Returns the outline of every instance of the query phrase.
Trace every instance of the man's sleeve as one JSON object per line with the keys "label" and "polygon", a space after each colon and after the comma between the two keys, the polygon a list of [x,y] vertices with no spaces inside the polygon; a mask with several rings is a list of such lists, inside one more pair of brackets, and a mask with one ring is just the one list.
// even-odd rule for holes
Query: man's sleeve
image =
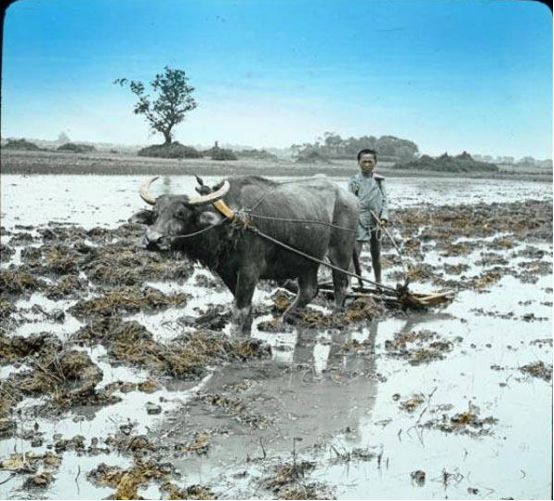
{"label": "man's sleeve", "polygon": [[386,180],[382,179],[379,184],[382,195],[382,208],[380,216],[381,220],[382,219],[388,220],[388,198],[385,185],[385,181]]}
{"label": "man's sleeve", "polygon": [[356,176],[351,177],[348,184],[348,191],[349,191],[355,195],[358,196],[358,192],[359,188],[356,178]]}

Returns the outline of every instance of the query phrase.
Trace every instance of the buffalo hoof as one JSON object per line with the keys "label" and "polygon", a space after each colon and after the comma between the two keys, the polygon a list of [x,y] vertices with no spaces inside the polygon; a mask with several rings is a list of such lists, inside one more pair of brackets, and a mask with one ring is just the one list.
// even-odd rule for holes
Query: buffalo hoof
{"label": "buffalo hoof", "polygon": [[339,306],[335,305],[333,308],[332,313],[336,315],[337,314],[341,314],[345,312],[345,308],[344,305]]}
{"label": "buffalo hoof", "polygon": [[247,325],[240,325],[233,323],[232,325],[231,323],[230,334],[233,336],[238,337],[245,336],[249,336],[251,333],[251,324]]}
{"label": "buffalo hoof", "polygon": [[233,321],[231,331],[234,334],[241,335],[250,334],[251,330],[252,322],[251,307],[239,308],[234,307],[233,312]]}

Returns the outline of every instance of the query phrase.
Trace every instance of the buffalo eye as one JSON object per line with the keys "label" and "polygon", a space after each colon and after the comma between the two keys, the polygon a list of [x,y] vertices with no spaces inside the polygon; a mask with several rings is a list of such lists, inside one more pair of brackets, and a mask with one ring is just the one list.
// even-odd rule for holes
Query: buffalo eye
{"label": "buffalo eye", "polygon": [[174,213],[174,217],[181,220],[186,220],[188,216],[188,212],[186,209],[182,208],[180,209],[179,209]]}

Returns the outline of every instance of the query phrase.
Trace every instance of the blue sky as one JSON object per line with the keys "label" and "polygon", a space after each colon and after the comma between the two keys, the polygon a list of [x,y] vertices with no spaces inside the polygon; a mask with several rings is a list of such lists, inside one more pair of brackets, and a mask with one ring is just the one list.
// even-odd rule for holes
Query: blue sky
{"label": "blue sky", "polygon": [[287,147],[293,143],[312,142],[326,131],[335,131],[344,137],[389,134],[414,140],[423,152],[431,154],[469,152],[498,155],[552,157],[552,18],[549,10],[540,3],[508,0],[385,0],[242,0],[238,1],[208,0],[20,0],[9,8],[5,17],[2,95],[2,136],[54,139],[64,130],[72,139],[137,144],[162,142],[161,135],[152,136],[145,121],[131,112],[134,100],[129,91],[112,84],[118,76],[148,82],[167,65],[186,70],[199,105],[175,131],[175,138],[185,144],[211,144],[215,141],[261,147]]}

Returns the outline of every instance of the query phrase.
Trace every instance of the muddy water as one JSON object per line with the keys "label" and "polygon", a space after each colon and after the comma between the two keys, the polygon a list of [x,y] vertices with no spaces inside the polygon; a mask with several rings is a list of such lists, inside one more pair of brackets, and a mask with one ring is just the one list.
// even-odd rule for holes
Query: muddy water
{"label": "muddy water", "polygon": [[[281,332],[265,332],[259,326],[273,316],[267,313],[273,290],[265,286],[256,292],[254,303],[257,312],[252,335],[273,347],[270,359],[212,366],[205,376],[191,383],[163,378],[155,392],[116,392],[121,401],[106,406],[73,408],[55,416],[42,413],[42,398],[25,398],[17,407],[21,432],[36,426],[43,435],[43,444],[34,447],[21,435],[0,441],[1,459],[22,452],[42,453],[52,449],[57,433],[68,439],[82,434],[88,447],[95,436],[101,442],[125,428],[134,436],[147,435],[167,448],[160,455],[184,475],[178,485],[202,484],[220,498],[284,498],[288,488],[343,499],[392,498],[548,498],[551,490],[552,381],[531,376],[520,368],[539,362],[552,365],[552,270],[529,281],[510,273],[482,290],[461,290],[451,305],[426,313],[392,311],[368,323],[337,329],[293,327]],[[37,232],[16,225],[42,227],[52,221],[91,228],[97,226],[116,227],[143,206],[135,191],[141,179],[130,177],[2,176],[2,224],[9,232]],[[505,203],[525,199],[552,201],[551,184],[497,181],[431,180],[395,180],[389,186],[393,209],[433,204]],[[191,297],[183,307],[124,315],[125,320],[140,322],[160,341],[169,341],[192,328],[182,323],[182,317],[197,317],[213,306],[230,304],[231,294],[223,289],[198,285],[211,274],[196,267],[193,274],[182,283],[152,281],[145,284],[166,293],[185,292]],[[128,469],[135,459],[125,451],[95,453],[65,451],[51,486],[30,493],[45,498],[89,499],[109,496],[114,489],[91,484],[86,474],[102,462]],[[37,292],[19,300],[15,306],[24,320],[9,328],[9,335],[27,337],[47,330],[64,342],[84,324],[68,311],[76,300],[51,300]],[[466,254],[445,256],[442,247],[428,248],[422,262],[437,267],[464,265],[468,279],[491,268],[477,263],[494,239],[512,235],[504,230],[484,239],[461,239],[465,246],[479,245]],[[102,345],[82,348],[103,372],[99,389],[117,381],[141,384],[152,377],[146,369],[114,364]],[[428,331],[445,347],[440,357],[420,362],[412,356],[426,343],[395,352],[389,348],[399,335]],[[517,271],[530,259],[517,254],[529,245],[546,253],[533,262],[552,264],[552,242],[523,240],[506,250],[494,249]],[[1,498],[29,498],[30,491],[21,488],[26,477],[0,470]],[[191,177],[163,178],[153,193],[182,191],[192,193]],[[275,488],[275,470],[284,464],[301,464],[310,465]],[[210,437],[198,452],[182,452],[200,432]],[[25,365],[1,364],[1,379],[25,369]],[[472,425],[452,427],[452,418],[465,413],[475,418]],[[144,497],[161,497],[156,481],[138,490]],[[60,308],[66,312],[63,321],[56,321],[32,307],[37,305],[48,314]],[[431,281],[419,281],[412,287],[421,291],[437,289]],[[18,252],[9,259],[2,258],[2,268],[21,263]],[[146,409],[153,403],[163,408],[161,414],[150,415]],[[391,265],[384,274],[387,283],[399,268]],[[313,309],[327,311],[326,301],[318,301]],[[2,242],[9,244],[10,236],[2,236]],[[25,245],[14,246],[19,253]]]}
{"label": "muddy water", "polygon": [[[2,204],[1,213],[3,225],[8,228],[17,225],[43,225],[53,222],[78,224],[86,228],[98,226],[114,226],[126,221],[129,217],[144,206],[137,194],[138,188],[145,178],[132,176],[94,176],[2,175],[1,186]],[[527,199],[552,200],[552,185],[547,183],[523,182],[512,183],[506,180],[469,180],[461,178],[435,179],[430,178],[416,179],[392,179],[388,187],[392,208],[423,204],[447,205],[468,204],[480,202],[509,202]],[[152,185],[151,193],[155,196],[168,193],[193,194],[196,182],[192,176],[165,176]],[[221,179],[207,177],[203,180],[208,184],[217,182]],[[345,187],[348,180],[338,178],[337,183]],[[273,178],[279,181],[287,181],[281,178]],[[28,206],[31,199],[33,207]]]}
{"label": "muddy water", "polygon": [[[479,299],[479,307],[502,313],[527,310],[517,304],[523,300],[533,302],[532,312],[549,320],[528,323],[474,315],[475,293],[463,293],[441,314],[412,314],[407,317],[375,321],[368,327],[346,333],[295,332],[281,338],[280,345],[289,350],[275,352],[274,365],[243,368],[230,367],[217,374],[208,385],[207,392],[219,393],[228,385],[247,379],[255,380],[255,388],[246,400],[256,410],[258,399],[264,399],[263,411],[274,424],[262,430],[253,430],[219,416],[199,404],[187,405],[188,422],[181,428],[219,429],[223,424],[226,433],[215,438],[207,458],[188,457],[176,464],[197,482],[218,485],[221,497],[240,498],[272,496],[263,487],[263,479],[273,464],[300,459],[315,462],[317,466],[309,478],[331,487],[338,499],[467,498],[474,497],[496,499],[503,497],[541,499],[549,496],[551,485],[551,383],[527,377],[518,370],[523,364],[541,360],[547,363],[552,360],[552,345],[547,342],[538,347],[533,341],[552,337],[551,307],[539,304],[552,296],[544,290],[552,285],[551,275],[532,285],[523,286],[517,280],[507,277]],[[389,357],[383,345],[397,333],[414,330],[427,329],[438,332],[455,347],[446,359],[415,367]],[[497,419],[488,434],[467,435],[416,426],[469,410],[478,408],[479,416]],[[354,340],[374,347],[374,355],[339,352],[345,341]],[[399,403],[419,393],[424,401],[413,414],[402,410]],[[420,487],[410,476],[417,470],[425,471],[426,481]],[[372,455],[369,460],[342,457],[361,450]],[[248,458],[256,458],[252,465],[246,462]],[[267,336],[255,331],[254,336]]]}

